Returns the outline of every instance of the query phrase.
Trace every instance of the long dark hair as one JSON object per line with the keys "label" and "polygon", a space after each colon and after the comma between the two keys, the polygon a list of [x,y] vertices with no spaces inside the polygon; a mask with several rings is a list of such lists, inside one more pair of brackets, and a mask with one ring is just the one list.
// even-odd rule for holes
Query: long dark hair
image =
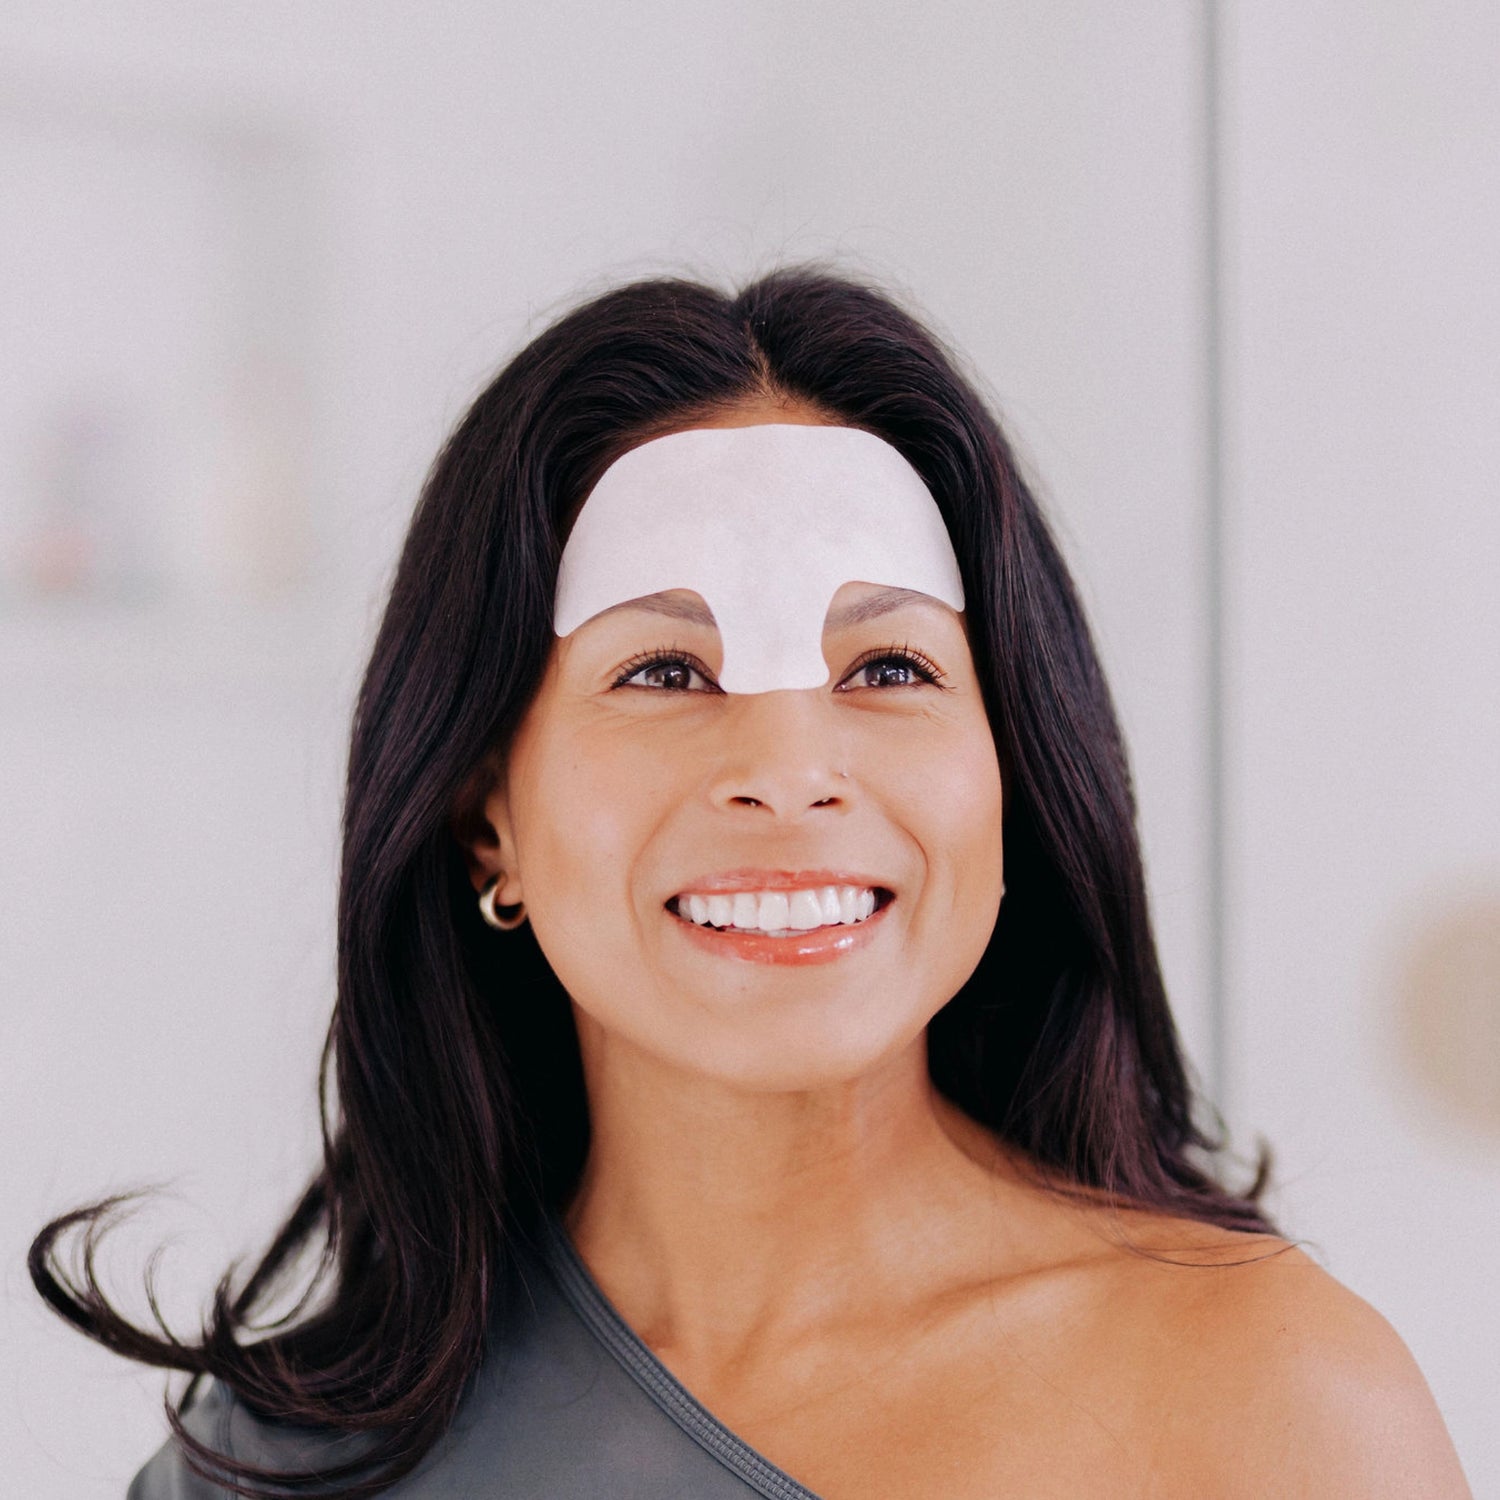
{"label": "long dark hair", "polygon": [[[245,1283],[226,1273],[199,1342],[139,1329],[109,1306],[94,1275],[94,1251],[119,1199],[53,1221],[31,1247],[32,1279],[52,1307],[90,1336],[132,1358],[222,1381],[265,1418],[365,1434],[361,1463],[305,1476],[363,1497],[406,1474],[443,1433],[479,1360],[502,1269],[517,1240],[571,1197],[589,1147],[588,1109],[569,1000],[526,928],[499,942],[481,923],[450,822],[468,779],[512,734],[538,686],[550,645],[553,585],[567,516],[606,464],[637,441],[750,395],[789,396],[887,439],[905,455],[938,498],[962,568],[969,635],[1006,776],[1006,900],[979,968],[929,1026],[930,1075],[944,1095],[1028,1156],[1052,1186],[1234,1229],[1268,1230],[1253,1187],[1237,1194],[1216,1181],[1164,993],[1150,925],[1126,756],[1093,643],[1061,556],[994,419],[935,338],[882,293],[821,269],[780,270],[729,296],[684,280],[644,280],[588,301],[536,337],[482,392],[438,456],[417,507],[357,704],[347,779],[338,924],[338,991],[323,1069],[324,1164]],[[231,1462],[193,1440],[168,1408],[190,1460],[241,1494],[287,1478]],[[317,1253],[300,1305],[266,1330],[253,1317]]]}

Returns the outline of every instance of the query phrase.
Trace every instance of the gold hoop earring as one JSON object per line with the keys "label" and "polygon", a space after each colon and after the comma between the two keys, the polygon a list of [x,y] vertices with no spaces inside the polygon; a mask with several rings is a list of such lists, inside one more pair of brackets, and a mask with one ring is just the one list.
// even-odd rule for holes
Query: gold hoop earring
{"label": "gold hoop earring", "polygon": [[501,876],[497,875],[487,881],[478,896],[479,910],[484,921],[493,928],[502,931],[514,930],[523,924],[526,919],[525,903],[517,903],[514,907],[496,908],[496,897]]}

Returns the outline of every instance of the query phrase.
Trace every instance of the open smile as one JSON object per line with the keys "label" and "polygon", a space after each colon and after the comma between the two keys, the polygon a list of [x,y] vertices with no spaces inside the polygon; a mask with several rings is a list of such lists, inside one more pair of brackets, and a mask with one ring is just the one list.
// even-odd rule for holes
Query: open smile
{"label": "open smile", "polygon": [[891,889],[855,878],[818,874],[767,876],[760,871],[720,877],[673,896],[664,904],[689,939],[722,956],[774,963],[809,963],[829,961],[864,946],[895,897]]}

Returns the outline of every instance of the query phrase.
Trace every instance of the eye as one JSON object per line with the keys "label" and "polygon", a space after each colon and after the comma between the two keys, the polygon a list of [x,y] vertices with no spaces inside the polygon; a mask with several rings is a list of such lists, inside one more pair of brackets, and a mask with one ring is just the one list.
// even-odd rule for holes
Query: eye
{"label": "eye", "polygon": [[922,653],[908,646],[889,646],[870,651],[856,662],[837,690],[845,691],[858,687],[882,688],[926,685],[941,686],[942,670]]}
{"label": "eye", "polygon": [[721,691],[708,675],[706,667],[691,655],[676,650],[660,650],[640,654],[624,663],[612,685],[616,688],[635,687],[668,692],[717,692]]}

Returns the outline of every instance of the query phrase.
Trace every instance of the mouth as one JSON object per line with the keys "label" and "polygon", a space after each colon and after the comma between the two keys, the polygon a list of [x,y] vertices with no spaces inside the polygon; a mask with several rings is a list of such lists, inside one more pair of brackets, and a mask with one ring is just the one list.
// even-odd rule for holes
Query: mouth
{"label": "mouth", "polygon": [[889,888],[846,876],[767,877],[760,871],[718,878],[704,886],[675,894],[664,905],[691,941],[721,955],[775,963],[807,963],[829,961],[865,945],[896,897]]}
{"label": "mouth", "polygon": [[757,933],[773,937],[796,936],[825,927],[857,926],[894,899],[892,892],[881,887],[827,884],[790,889],[754,889],[729,892],[684,892],[669,899],[665,907],[680,919],[699,927]]}

